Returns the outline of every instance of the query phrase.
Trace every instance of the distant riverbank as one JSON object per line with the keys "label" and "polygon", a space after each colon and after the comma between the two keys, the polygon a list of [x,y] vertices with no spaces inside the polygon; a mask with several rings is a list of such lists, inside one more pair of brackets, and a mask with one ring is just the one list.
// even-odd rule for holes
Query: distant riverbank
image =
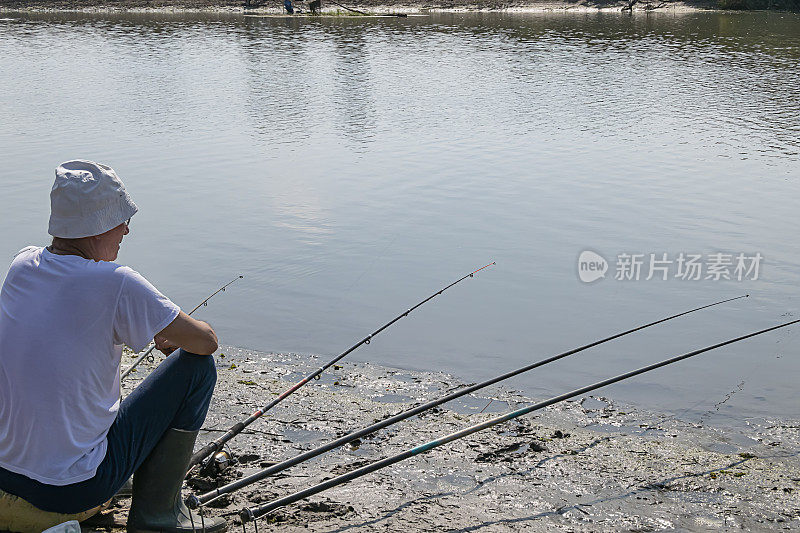
{"label": "distant riverbank", "polygon": [[[685,0],[681,1],[639,0],[436,0],[425,2],[418,2],[411,0],[358,0],[335,4],[323,1],[323,14],[352,13],[343,6],[369,13],[399,12],[404,13],[482,11],[525,12],[560,11],[648,11],[652,10],[697,11],[720,9],[753,10],[760,9],[800,10],[800,0]],[[282,3],[276,0],[246,8],[241,0],[0,0],[0,11],[129,11],[133,12],[150,11],[222,12],[239,13],[276,14],[283,12]]]}

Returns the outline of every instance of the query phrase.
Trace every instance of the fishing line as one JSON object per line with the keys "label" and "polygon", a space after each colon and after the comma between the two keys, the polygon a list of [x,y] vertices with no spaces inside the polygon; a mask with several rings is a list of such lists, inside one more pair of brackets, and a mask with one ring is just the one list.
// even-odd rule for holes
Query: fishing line
{"label": "fishing line", "polygon": [[702,425],[705,421],[707,417],[720,412],[719,411],[720,407],[732,398],[737,392],[741,392],[745,385],[745,380],[742,380],[737,387],[732,390],[725,395],[722,400],[714,404],[714,406],[703,414],[698,421],[698,424]]}
{"label": "fishing line", "polygon": [[379,430],[433,408],[457,398],[547,364],[604,343],[641,330],[682,316],[714,306],[748,297],[750,295],[743,295],[699,307],[648,323],[542,360],[490,379],[455,391],[445,396],[418,406],[385,419],[360,430],[355,431],[328,443],[238,480],[198,496],[192,495],[185,500],[190,509],[205,504],[222,495],[232,492],[331,450]]}
{"label": "fishing line", "polygon": [[395,323],[426,303],[467,278],[472,278],[477,273],[497,263],[492,262],[465,275],[426,298],[388,322],[367,336],[296,383],[262,408],[256,411],[245,420],[235,424],[222,436],[206,445],[192,456],[189,465],[189,470],[202,462],[204,467],[213,459],[213,455],[227,442],[233,438],[249,425],[304,385],[321,374],[328,368],[361,346],[370,343],[371,339]]}
{"label": "fishing line", "polygon": [[[372,261],[348,287],[344,289],[343,293],[349,293],[361,279],[375,264],[378,260],[382,259],[388,250],[398,237],[400,234],[395,234],[391,241],[387,244],[377,256],[374,256]],[[289,317],[295,322],[301,322],[317,326],[318,322],[317,322],[300,315]],[[270,286],[273,290],[276,288],[284,288],[290,284],[288,281],[278,285],[271,284]],[[318,271],[311,274],[305,274],[301,277],[303,278],[315,275],[320,271]],[[292,283],[294,285],[296,285],[296,278]],[[344,300],[342,297],[339,302]]]}
{"label": "fishing line", "polygon": [[[727,393],[722,400],[714,404],[714,406],[703,414],[698,421],[698,424],[702,425],[711,415],[718,414],[721,406],[726,403],[735,395],[743,391],[744,388],[748,379],[752,380],[755,377],[761,375],[767,366],[757,361],[756,361],[745,375],[745,378],[734,388]],[[779,339],[776,343],[780,343]],[[781,316],[787,316],[785,314]]]}
{"label": "fishing line", "polygon": [[374,257],[372,261],[353,282],[344,292],[349,292],[360,280],[374,265],[378,260],[383,258],[383,257],[391,246],[395,242],[399,235],[400,234],[395,234],[391,241],[385,246],[379,255]]}
{"label": "fishing line", "polygon": [[[763,372],[765,365],[759,361],[755,361],[746,374],[746,378],[741,380],[740,383],[724,395],[722,400],[716,403],[709,409],[701,414],[697,422],[698,425],[702,425],[707,419],[711,415],[719,411],[719,407],[727,402],[736,394],[743,391],[746,381]],[[679,420],[685,415],[699,406],[708,402],[716,394],[712,394],[668,417],[662,419],[658,422],[661,424],[675,420]],[[780,316],[787,316],[786,313]]]}
{"label": "fishing line", "polygon": [[265,514],[328,489],[348,482],[352,480],[428,451],[448,443],[505,422],[589,392],[692,357],[734,343],[798,323],[800,319],[783,323],[680,355],[615,376],[532,405],[497,417],[428,442],[401,453],[375,462],[293,494],[252,508],[245,508],[240,513],[240,517],[243,522],[256,520]]}

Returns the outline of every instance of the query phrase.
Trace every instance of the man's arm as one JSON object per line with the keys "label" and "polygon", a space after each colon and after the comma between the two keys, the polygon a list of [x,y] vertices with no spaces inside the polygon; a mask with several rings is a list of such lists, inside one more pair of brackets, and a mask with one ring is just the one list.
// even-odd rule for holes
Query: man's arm
{"label": "man's arm", "polygon": [[216,334],[209,324],[192,318],[181,310],[179,315],[167,326],[155,336],[154,340],[158,349],[167,355],[177,348],[182,348],[189,352],[200,355],[211,355],[218,349],[218,340]]}

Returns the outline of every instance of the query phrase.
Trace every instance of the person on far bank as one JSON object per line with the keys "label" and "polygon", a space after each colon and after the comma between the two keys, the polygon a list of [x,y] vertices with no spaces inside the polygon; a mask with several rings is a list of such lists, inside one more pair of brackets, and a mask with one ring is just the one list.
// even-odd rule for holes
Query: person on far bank
{"label": "person on far bank", "polygon": [[[191,318],[132,268],[115,263],[123,237],[129,233],[130,219],[138,210],[113,168],[87,160],[73,160],[59,165],[51,192],[50,247],[25,247],[14,257],[0,292],[0,489],[27,501],[42,511],[72,514],[92,509],[111,499],[133,474],[133,496],[126,531],[190,532],[194,531],[221,532],[228,528],[224,520],[192,515],[181,500],[181,488],[199,428],[203,425],[217,378],[212,355],[218,347],[217,335],[208,324]],[[120,402],[120,369],[123,344],[138,352],[152,340],[167,357],[130,395]]]}

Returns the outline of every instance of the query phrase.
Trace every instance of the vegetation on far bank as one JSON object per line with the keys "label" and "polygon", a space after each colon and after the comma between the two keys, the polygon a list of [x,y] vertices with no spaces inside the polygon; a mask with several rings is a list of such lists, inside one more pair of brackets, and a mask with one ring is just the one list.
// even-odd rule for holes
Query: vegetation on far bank
{"label": "vegetation on far bank", "polygon": [[[432,0],[427,2],[416,0],[352,0],[346,5],[360,9],[397,10],[482,10],[535,9],[539,8],[556,9],[561,6],[565,9],[578,8],[598,9],[643,10],[668,9],[675,6],[705,10],[721,9],[728,10],[771,10],[800,11],[800,0]],[[0,0],[0,9],[13,10],[58,10],[73,11],[86,9],[133,10],[147,9],[226,10],[245,9],[245,0]],[[261,8],[281,10],[282,2],[275,0],[258,0],[251,5]]]}

